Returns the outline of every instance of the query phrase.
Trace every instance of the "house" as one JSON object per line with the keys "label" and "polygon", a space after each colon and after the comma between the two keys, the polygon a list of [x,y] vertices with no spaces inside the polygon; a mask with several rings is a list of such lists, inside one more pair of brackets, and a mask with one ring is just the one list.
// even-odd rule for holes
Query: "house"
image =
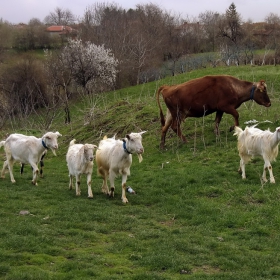
{"label": "house", "polygon": [[47,27],[46,31],[52,36],[67,37],[69,37],[73,39],[77,37],[78,33],[78,31],[69,26],[59,25],[55,25]]}

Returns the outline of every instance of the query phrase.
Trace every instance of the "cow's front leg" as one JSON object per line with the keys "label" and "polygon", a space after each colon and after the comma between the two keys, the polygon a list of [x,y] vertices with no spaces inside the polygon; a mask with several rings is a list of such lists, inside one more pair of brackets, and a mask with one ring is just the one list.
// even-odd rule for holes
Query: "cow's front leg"
{"label": "cow's front leg", "polygon": [[234,125],[230,127],[230,132],[233,131],[234,131],[234,127],[237,126],[239,126],[239,114],[235,108],[231,108],[227,110],[226,109],[225,113],[230,114],[233,116],[234,120]]}
{"label": "cow's front leg", "polygon": [[220,135],[219,126],[220,123],[223,115],[223,112],[222,111],[218,111],[216,112],[215,125],[215,129],[214,131],[217,136]]}

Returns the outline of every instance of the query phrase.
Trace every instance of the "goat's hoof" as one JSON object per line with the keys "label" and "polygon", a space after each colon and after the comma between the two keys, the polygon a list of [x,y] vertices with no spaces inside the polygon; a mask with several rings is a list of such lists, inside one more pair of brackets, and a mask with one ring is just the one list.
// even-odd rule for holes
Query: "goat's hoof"
{"label": "goat's hoof", "polygon": [[93,199],[93,196],[88,196],[89,199]]}
{"label": "goat's hoof", "polygon": [[128,201],[126,197],[125,199],[123,198],[122,198],[122,202],[125,204],[129,202]]}

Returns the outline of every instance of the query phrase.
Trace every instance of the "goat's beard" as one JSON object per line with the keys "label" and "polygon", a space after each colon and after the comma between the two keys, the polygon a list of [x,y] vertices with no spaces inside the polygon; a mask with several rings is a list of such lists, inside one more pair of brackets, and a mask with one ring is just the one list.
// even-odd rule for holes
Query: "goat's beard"
{"label": "goat's beard", "polygon": [[51,149],[52,153],[56,156],[57,156],[56,153],[55,149]]}
{"label": "goat's beard", "polygon": [[141,154],[137,154],[139,161],[139,163],[141,163],[143,159]]}

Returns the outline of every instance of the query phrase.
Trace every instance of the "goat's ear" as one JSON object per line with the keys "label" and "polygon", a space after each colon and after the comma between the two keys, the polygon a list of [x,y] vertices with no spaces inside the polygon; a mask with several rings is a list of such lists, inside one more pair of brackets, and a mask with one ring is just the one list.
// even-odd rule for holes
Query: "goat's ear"
{"label": "goat's ear", "polygon": [[127,139],[130,139],[130,135],[128,133],[126,136]]}
{"label": "goat's ear", "polygon": [[58,136],[62,136],[62,134],[61,134],[57,131],[54,133]]}
{"label": "goat's ear", "polygon": [[138,133],[140,134],[141,135],[147,132],[148,131],[143,131]]}
{"label": "goat's ear", "polygon": [[276,129],[278,133],[279,131],[280,133],[280,127],[279,127]]}

